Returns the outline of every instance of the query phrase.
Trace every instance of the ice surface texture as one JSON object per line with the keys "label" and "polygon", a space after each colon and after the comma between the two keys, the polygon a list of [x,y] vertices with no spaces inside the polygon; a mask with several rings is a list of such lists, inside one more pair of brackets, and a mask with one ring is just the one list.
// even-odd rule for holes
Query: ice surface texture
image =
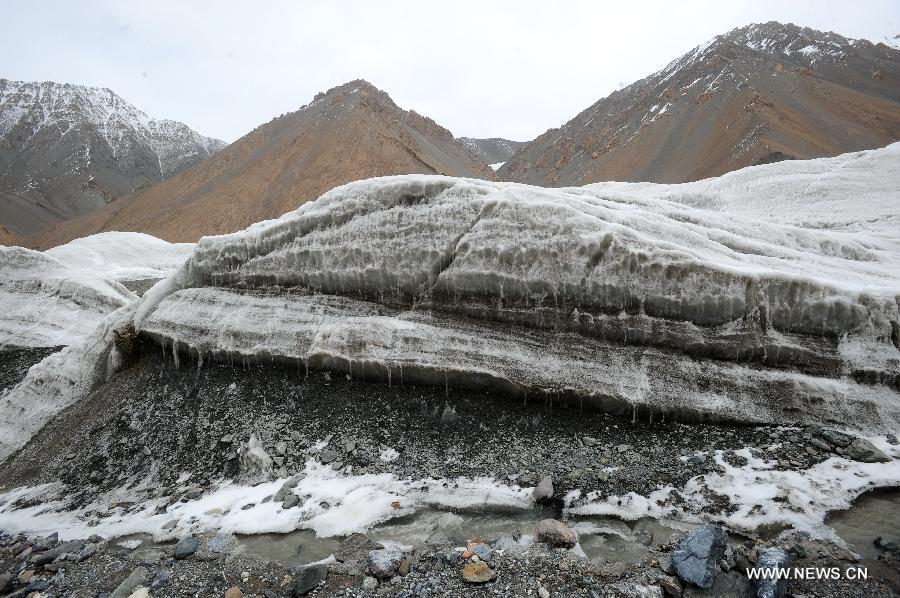
{"label": "ice surface texture", "polygon": [[184,268],[146,294],[137,312],[137,327],[171,347],[221,358],[295,361],[383,378],[400,374],[439,384],[492,385],[514,393],[586,399],[612,409],[637,409],[683,416],[779,422],[818,422],[870,430],[890,429],[900,418],[898,387],[900,260],[896,206],[900,204],[900,143],[883,149],[826,159],[754,167],[716,179],[681,185],[607,184],[558,189],[425,175],[376,178],[339,187],[279,219],[258,223],[239,233],[202,239]]}

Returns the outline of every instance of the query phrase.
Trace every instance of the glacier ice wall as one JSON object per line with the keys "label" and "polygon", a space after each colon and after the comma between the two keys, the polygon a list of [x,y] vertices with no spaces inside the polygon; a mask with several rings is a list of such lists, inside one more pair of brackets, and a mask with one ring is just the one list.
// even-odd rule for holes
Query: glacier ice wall
{"label": "glacier ice wall", "polygon": [[[376,178],[339,187],[295,211],[234,234],[202,239],[183,268],[148,293],[137,310],[136,324],[146,334],[175,349],[227,359],[272,359],[343,370],[384,379],[398,375],[433,383],[492,385],[515,393],[589,400],[608,408],[749,421],[828,423],[868,430],[892,427],[900,418],[900,241],[892,206],[900,205],[900,143],[887,148],[829,159],[755,167],[716,179],[677,186],[606,184],[559,189],[423,175]],[[831,213],[812,221],[811,188]],[[740,197],[756,197],[757,190],[768,197],[735,209]],[[804,216],[778,218],[768,212],[774,204],[786,216],[801,211]],[[847,198],[862,187],[881,191]]]}

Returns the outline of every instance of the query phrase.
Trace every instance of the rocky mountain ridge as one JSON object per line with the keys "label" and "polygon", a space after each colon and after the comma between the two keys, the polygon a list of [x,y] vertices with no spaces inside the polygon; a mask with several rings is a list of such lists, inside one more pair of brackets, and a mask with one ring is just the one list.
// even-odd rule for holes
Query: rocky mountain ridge
{"label": "rocky mountain ridge", "polygon": [[715,38],[670,63],[665,68],[603,98],[558,129],[551,129],[519,150],[499,171],[501,179],[549,186],[580,185],[605,180],[681,182],[716,176],[745,166],[788,158],[812,158],[883,146],[900,138],[900,52],[886,44],[849,39],[834,33],[773,22],[740,28]]}
{"label": "rocky mountain ridge", "polygon": [[178,121],[152,118],[109,89],[51,82],[25,82],[0,79],[0,205],[4,206],[2,224],[15,234],[27,235],[60,221],[94,210],[112,200],[142,187],[156,183],[204,159],[225,146],[224,142],[201,135]]}

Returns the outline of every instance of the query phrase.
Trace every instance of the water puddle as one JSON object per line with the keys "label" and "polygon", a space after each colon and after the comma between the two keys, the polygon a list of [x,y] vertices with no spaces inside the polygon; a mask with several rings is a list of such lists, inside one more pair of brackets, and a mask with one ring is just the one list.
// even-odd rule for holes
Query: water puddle
{"label": "water puddle", "polygon": [[851,509],[832,513],[826,520],[826,524],[833,528],[852,550],[869,559],[876,559],[882,553],[873,543],[877,537],[897,540],[900,536],[900,489],[873,491],[860,496]]}

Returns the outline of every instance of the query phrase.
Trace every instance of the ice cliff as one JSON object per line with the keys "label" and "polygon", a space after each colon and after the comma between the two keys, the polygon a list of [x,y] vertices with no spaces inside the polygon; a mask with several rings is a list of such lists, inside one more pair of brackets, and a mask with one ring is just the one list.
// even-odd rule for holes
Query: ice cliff
{"label": "ice cliff", "polygon": [[610,184],[554,189],[435,176],[414,175],[371,179],[339,187],[297,210],[231,235],[201,239],[187,264],[147,294],[137,311],[136,326],[171,351],[228,360],[273,360],[382,379],[497,388],[526,400],[575,400],[644,417],[712,418],[744,421],[817,423],[868,430],[892,428],[900,421],[900,315],[900,249],[896,206],[900,200],[900,143],[883,149],[818,160],[754,167],[721,178],[681,185]]}

